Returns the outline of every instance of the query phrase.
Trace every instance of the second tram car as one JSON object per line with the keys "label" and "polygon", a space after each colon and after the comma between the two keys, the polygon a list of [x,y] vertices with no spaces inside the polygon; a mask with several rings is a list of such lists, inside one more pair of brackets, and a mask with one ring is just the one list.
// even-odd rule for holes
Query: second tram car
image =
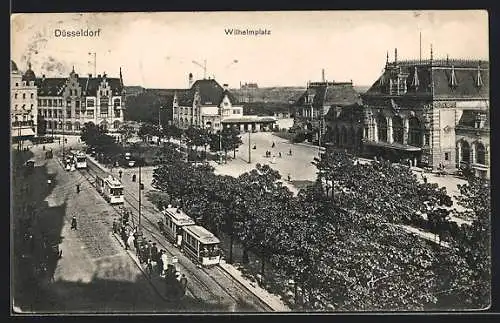
{"label": "second tram car", "polygon": [[177,208],[169,207],[162,211],[164,215],[165,221],[163,231],[167,238],[174,242],[176,246],[180,247],[182,243],[182,235],[183,227],[193,225],[195,224],[195,221],[186,214]]}
{"label": "second tram car", "polygon": [[86,169],[87,167],[87,159],[86,155],[82,153],[77,153],[79,154],[75,154],[74,158],[74,162],[76,169]]}
{"label": "second tram car", "polygon": [[183,228],[182,249],[192,258],[203,266],[213,266],[219,264],[220,262],[221,251],[219,247],[220,241],[217,237],[201,226],[195,225],[185,226]]}
{"label": "second tram car", "polygon": [[124,204],[124,196],[123,192],[124,188],[121,182],[110,175],[106,178],[100,177],[98,174],[96,177],[96,188],[98,192],[102,194],[106,201],[107,201],[111,204]]}

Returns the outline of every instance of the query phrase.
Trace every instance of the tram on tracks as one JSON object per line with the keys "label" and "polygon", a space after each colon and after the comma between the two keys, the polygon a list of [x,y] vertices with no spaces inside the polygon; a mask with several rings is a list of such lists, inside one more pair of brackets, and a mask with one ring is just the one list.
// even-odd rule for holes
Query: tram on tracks
{"label": "tram on tracks", "polygon": [[179,209],[172,207],[168,207],[162,211],[165,221],[161,226],[160,229],[164,235],[178,247],[181,247],[182,243],[182,235],[183,227],[193,225],[195,225],[195,221],[186,214]]}
{"label": "tram on tracks", "polygon": [[106,177],[101,176],[96,174],[96,183],[95,183],[97,191],[103,196],[108,203],[113,204],[124,204],[124,187],[122,183],[117,179],[110,175]]}
{"label": "tram on tracks", "polygon": [[182,241],[181,248],[187,255],[195,261],[206,267],[214,266],[220,264],[221,251],[219,247],[220,241],[218,238],[202,226],[194,225],[187,226],[184,226],[182,230]]}
{"label": "tram on tracks", "polygon": [[85,154],[80,152],[78,153],[76,153],[73,158],[73,162],[75,166],[76,169],[86,169],[87,167],[87,158]]}

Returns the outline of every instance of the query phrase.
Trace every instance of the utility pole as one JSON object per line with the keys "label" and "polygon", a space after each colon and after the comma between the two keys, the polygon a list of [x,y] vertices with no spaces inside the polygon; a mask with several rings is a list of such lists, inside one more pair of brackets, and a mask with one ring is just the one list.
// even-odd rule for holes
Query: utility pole
{"label": "utility pole", "polygon": [[139,181],[138,179],[139,187],[139,191],[138,204],[139,202],[138,211],[139,215],[138,220],[138,228],[137,233],[139,237],[142,237],[141,217],[141,198],[142,192],[141,173],[141,166],[139,163]]}
{"label": "utility pole", "polygon": [[220,130],[219,133],[219,144],[220,148],[219,159],[219,163],[222,164],[222,142],[221,137],[222,139],[221,133],[222,135],[222,130]]}
{"label": "utility pole", "polygon": [[250,165],[251,161],[251,136],[252,128],[251,125],[249,131],[248,145],[249,157],[248,162]]}

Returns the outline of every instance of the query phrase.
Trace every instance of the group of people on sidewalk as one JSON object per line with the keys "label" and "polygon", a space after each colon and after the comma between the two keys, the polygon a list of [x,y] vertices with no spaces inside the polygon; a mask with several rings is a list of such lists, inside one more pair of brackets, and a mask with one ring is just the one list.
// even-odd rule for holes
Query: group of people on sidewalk
{"label": "group of people on sidewalk", "polygon": [[146,240],[139,232],[137,227],[131,227],[128,223],[128,217],[126,220],[122,218],[113,220],[113,233],[120,236],[125,246],[125,250],[131,250],[133,247],[140,262],[145,268],[150,277],[155,274],[165,279],[167,286],[167,296],[179,298],[186,294],[187,286],[187,279],[185,275],[180,273],[176,268],[177,258],[168,256],[166,250],[157,248],[157,243],[150,240]]}

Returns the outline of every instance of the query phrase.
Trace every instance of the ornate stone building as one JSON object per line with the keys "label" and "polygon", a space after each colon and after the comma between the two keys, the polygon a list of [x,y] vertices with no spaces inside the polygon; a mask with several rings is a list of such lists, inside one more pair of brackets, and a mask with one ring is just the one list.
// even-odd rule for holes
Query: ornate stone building
{"label": "ornate stone building", "polygon": [[368,91],[362,95],[364,110],[364,121],[363,146],[365,154],[378,156],[395,161],[408,157],[414,164],[436,168],[441,165],[450,170],[460,167],[470,167],[475,170],[477,175],[489,176],[489,138],[490,134],[489,121],[489,66],[488,61],[451,59],[433,60],[431,51],[431,58],[426,60],[412,60],[398,61],[396,49],[394,62],[389,62],[388,56],[384,72]]}
{"label": "ornate stone building", "polygon": [[[343,147],[347,145],[347,140],[356,136],[358,133],[343,133],[343,126],[337,123],[341,122],[343,123],[348,122],[349,117],[346,120],[346,112],[340,116],[342,109],[349,109],[353,106],[358,106],[361,102],[360,96],[354,88],[352,82],[333,82],[323,81],[321,82],[309,82],[306,91],[297,99],[293,105],[296,112],[294,123],[295,128],[300,128],[306,131],[308,139],[317,141],[320,134],[328,142],[336,140],[340,144],[338,136],[343,135],[341,143]],[[350,131],[352,127],[349,125],[348,130]]]}
{"label": "ornate stone building", "polygon": [[109,78],[106,74],[94,76],[80,77],[73,69],[68,78],[48,78],[44,75],[36,80],[38,91],[38,112],[45,120],[47,134],[69,134],[78,135],[84,124],[90,122],[105,128],[109,134],[119,140],[120,136],[118,130],[123,121],[123,111],[125,107],[125,95],[121,71],[119,78]]}
{"label": "ornate stone building", "polygon": [[37,88],[35,84],[34,75],[32,75],[31,66],[29,65],[28,70],[23,76],[15,63],[11,60],[11,137],[16,140],[28,139],[37,136]]}

